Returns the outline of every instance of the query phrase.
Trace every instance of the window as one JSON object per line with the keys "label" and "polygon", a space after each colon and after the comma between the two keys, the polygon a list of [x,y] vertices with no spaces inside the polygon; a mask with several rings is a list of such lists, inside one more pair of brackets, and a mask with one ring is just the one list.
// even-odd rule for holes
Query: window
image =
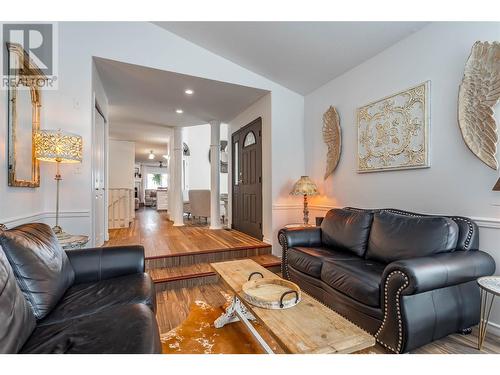
{"label": "window", "polygon": [[165,174],[153,173],[147,173],[146,189],[157,189],[161,187],[167,187],[168,181],[168,176],[165,172]]}
{"label": "window", "polygon": [[233,175],[234,185],[238,185],[239,183],[239,153],[238,155],[239,149],[239,143],[237,140],[234,144],[234,151],[233,149],[234,155],[234,171]]}
{"label": "window", "polygon": [[182,181],[183,190],[188,190],[187,180],[187,176],[186,176],[188,168],[187,165],[187,160],[183,159],[182,170]]}
{"label": "window", "polygon": [[254,131],[250,131],[245,137],[243,147],[247,147],[256,143],[256,138],[254,133],[252,132]]}

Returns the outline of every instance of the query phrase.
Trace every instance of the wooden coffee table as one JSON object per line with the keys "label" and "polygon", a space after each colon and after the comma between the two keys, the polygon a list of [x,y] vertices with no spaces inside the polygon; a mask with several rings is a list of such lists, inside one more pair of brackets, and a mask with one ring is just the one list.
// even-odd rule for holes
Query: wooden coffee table
{"label": "wooden coffee table", "polygon": [[211,263],[212,267],[234,294],[233,301],[224,314],[216,320],[214,324],[218,328],[234,321],[241,320],[260,343],[267,353],[273,353],[271,348],[255,329],[249,320],[257,319],[283,349],[286,353],[300,353],[304,354],[353,353],[375,345],[375,338],[303,292],[301,301],[295,306],[287,309],[273,310],[256,307],[246,302],[242,297],[241,292],[242,287],[252,272],[260,272],[264,277],[278,278],[278,276],[249,259],[215,263]]}

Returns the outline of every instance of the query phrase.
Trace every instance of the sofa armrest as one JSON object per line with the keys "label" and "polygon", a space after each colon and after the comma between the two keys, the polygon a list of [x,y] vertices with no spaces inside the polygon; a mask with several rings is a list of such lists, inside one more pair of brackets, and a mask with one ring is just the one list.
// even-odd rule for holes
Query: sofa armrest
{"label": "sofa armrest", "polygon": [[308,247],[321,246],[322,242],[321,237],[321,227],[303,227],[301,228],[283,228],[278,233],[278,238],[279,242],[282,247],[281,268],[282,277],[289,280],[290,276],[288,270],[288,250],[290,247],[301,246]]}
{"label": "sofa armrest", "polygon": [[75,284],[100,281],[101,280],[138,273],[143,273],[145,268],[144,255],[144,246],[135,245],[133,246],[122,246],[99,248],[75,249],[65,251],[75,272]]}
{"label": "sofa armrest", "polygon": [[401,293],[405,295],[415,294],[459,284],[474,280],[480,277],[493,274],[495,270],[495,262],[489,254],[481,251],[455,251],[455,252],[439,254],[431,257],[425,257],[408,259],[395,261],[386,266],[382,279],[385,283],[390,274],[395,272],[402,272],[407,278],[408,285]]}
{"label": "sofa armrest", "polygon": [[307,227],[305,228],[284,228],[279,231],[278,236],[279,241],[282,247],[283,247],[286,242],[287,248],[292,247],[301,246],[308,247],[321,246],[321,227]]}
{"label": "sofa armrest", "polygon": [[[396,261],[387,265],[382,276],[382,283],[381,304],[384,315],[383,321],[375,335],[376,340],[387,348],[397,353],[408,351],[409,337],[417,331],[421,334],[432,334],[436,324],[434,319],[419,319],[415,321],[402,306],[404,298],[416,298],[421,293],[471,282],[482,276],[491,275],[495,270],[495,262],[491,256],[481,251],[454,251],[456,252],[439,254],[434,256],[415,258]],[[410,326],[413,331],[409,333]]]}

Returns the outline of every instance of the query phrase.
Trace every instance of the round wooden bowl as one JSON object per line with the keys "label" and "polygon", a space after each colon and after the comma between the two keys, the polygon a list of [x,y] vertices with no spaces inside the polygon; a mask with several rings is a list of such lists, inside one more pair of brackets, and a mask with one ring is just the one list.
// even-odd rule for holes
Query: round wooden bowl
{"label": "round wooden bowl", "polygon": [[284,309],[292,307],[301,301],[301,291],[298,285],[290,281],[278,278],[261,278],[248,281],[242,286],[242,297],[249,303],[255,306],[268,309]]}

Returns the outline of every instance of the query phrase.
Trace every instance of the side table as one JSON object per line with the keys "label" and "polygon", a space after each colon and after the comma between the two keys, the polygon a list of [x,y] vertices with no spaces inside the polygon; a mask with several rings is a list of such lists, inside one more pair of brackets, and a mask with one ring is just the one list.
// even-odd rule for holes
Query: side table
{"label": "side table", "polygon": [[307,228],[314,227],[317,226],[312,224],[296,223],[290,223],[285,225],[284,228]]}
{"label": "side table", "polygon": [[477,282],[480,288],[481,308],[480,320],[479,324],[478,343],[478,350],[481,350],[486,334],[488,323],[494,300],[495,300],[495,296],[500,296],[500,276],[489,276],[485,277],[482,277],[477,280]]}
{"label": "side table", "polygon": [[83,248],[89,241],[89,236],[83,235],[69,235],[63,238],[59,238],[58,240],[61,246],[64,250]]}

